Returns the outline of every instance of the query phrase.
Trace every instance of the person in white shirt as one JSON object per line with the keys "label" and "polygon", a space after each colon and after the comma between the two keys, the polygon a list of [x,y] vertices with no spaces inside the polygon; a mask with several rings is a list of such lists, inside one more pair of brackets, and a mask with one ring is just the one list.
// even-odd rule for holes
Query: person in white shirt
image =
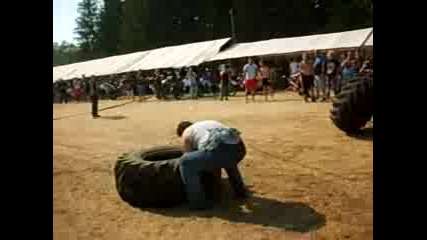
{"label": "person in white shirt", "polygon": [[292,58],[291,57],[289,66],[290,70],[290,74],[291,76],[299,73],[300,71],[300,64]]}
{"label": "person in white shirt", "polygon": [[246,188],[237,165],[246,156],[246,148],[240,136],[240,132],[217,121],[211,120],[207,120],[194,123],[187,121],[180,122],[177,127],[176,131],[177,135],[181,138],[184,154],[181,159],[180,168],[181,177],[186,191],[190,209],[195,210],[202,210],[212,207],[212,199],[207,199],[203,191],[200,180],[200,175],[201,171],[213,172],[216,169],[225,168],[231,185],[237,198],[247,198],[248,196]]}
{"label": "person in white shirt", "polygon": [[252,101],[255,102],[255,94],[257,87],[257,82],[256,77],[258,73],[258,67],[254,62],[252,58],[248,58],[248,63],[243,67],[243,71],[245,82],[245,99],[247,104],[248,102],[248,95],[251,94],[252,96]]}
{"label": "person in white shirt", "polygon": [[187,73],[186,78],[189,80],[190,84],[190,94],[192,99],[197,99],[198,97],[198,89],[197,76],[195,72],[193,71],[191,67],[189,67]]}

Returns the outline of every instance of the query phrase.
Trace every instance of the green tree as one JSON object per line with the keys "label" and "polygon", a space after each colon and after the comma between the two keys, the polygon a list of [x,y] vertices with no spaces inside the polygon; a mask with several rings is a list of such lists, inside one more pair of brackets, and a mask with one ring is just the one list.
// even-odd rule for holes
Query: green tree
{"label": "green tree", "polygon": [[53,42],[53,66],[68,64],[80,61],[79,49],[75,44],[66,42],[67,41],[64,41],[60,44]]}
{"label": "green tree", "polygon": [[149,48],[149,42],[147,38],[147,34],[149,13],[149,0],[126,0],[123,4],[123,21],[121,35],[121,41],[120,51],[125,53],[143,50]]}
{"label": "green tree", "polygon": [[105,56],[109,56],[114,55],[118,53],[118,49],[120,37],[121,26],[122,18],[121,14],[122,0],[104,0],[104,4],[101,10],[100,40],[100,47],[102,51]]}
{"label": "green tree", "polygon": [[75,28],[75,32],[77,35],[76,39],[82,55],[83,59],[91,59],[95,58],[101,54],[99,54],[100,46],[100,9],[98,0],[82,0],[78,4],[78,11],[79,15],[76,20],[77,27]]}

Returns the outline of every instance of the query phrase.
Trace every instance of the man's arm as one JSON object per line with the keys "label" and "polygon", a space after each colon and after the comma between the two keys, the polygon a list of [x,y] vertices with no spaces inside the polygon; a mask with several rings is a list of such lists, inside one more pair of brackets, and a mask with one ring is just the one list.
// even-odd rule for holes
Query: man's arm
{"label": "man's arm", "polygon": [[186,129],[183,133],[182,137],[180,138],[182,138],[182,142],[183,150],[184,152],[188,152],[192,151],[192,142],[190,136],[190,132]]}

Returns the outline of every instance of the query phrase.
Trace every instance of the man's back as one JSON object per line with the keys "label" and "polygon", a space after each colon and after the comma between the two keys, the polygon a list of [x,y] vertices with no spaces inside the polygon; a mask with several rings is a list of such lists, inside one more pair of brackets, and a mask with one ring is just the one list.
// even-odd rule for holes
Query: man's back
{"label": "man's back", "polygon": [[213,120],[206,120],[204,121],[200,121],[193,124],[185,130],[191,137],[194,149],[199,149],[199,147],[203,145],[208,139],[211,131],[215,129],[228,128],[228,127],[221,123],[217,121]]}

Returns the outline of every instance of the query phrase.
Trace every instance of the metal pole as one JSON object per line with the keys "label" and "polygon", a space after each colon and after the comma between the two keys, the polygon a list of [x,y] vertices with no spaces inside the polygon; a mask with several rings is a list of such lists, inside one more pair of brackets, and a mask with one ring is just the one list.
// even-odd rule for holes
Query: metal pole
{"label": "metal pole", "polygon": [[236,42],[237,38],[236,40],[235,28],[234,15],[234,10],[232,7],[229,11],[230,17],[231,27],[231,31],[232,41],[235,42]]}

